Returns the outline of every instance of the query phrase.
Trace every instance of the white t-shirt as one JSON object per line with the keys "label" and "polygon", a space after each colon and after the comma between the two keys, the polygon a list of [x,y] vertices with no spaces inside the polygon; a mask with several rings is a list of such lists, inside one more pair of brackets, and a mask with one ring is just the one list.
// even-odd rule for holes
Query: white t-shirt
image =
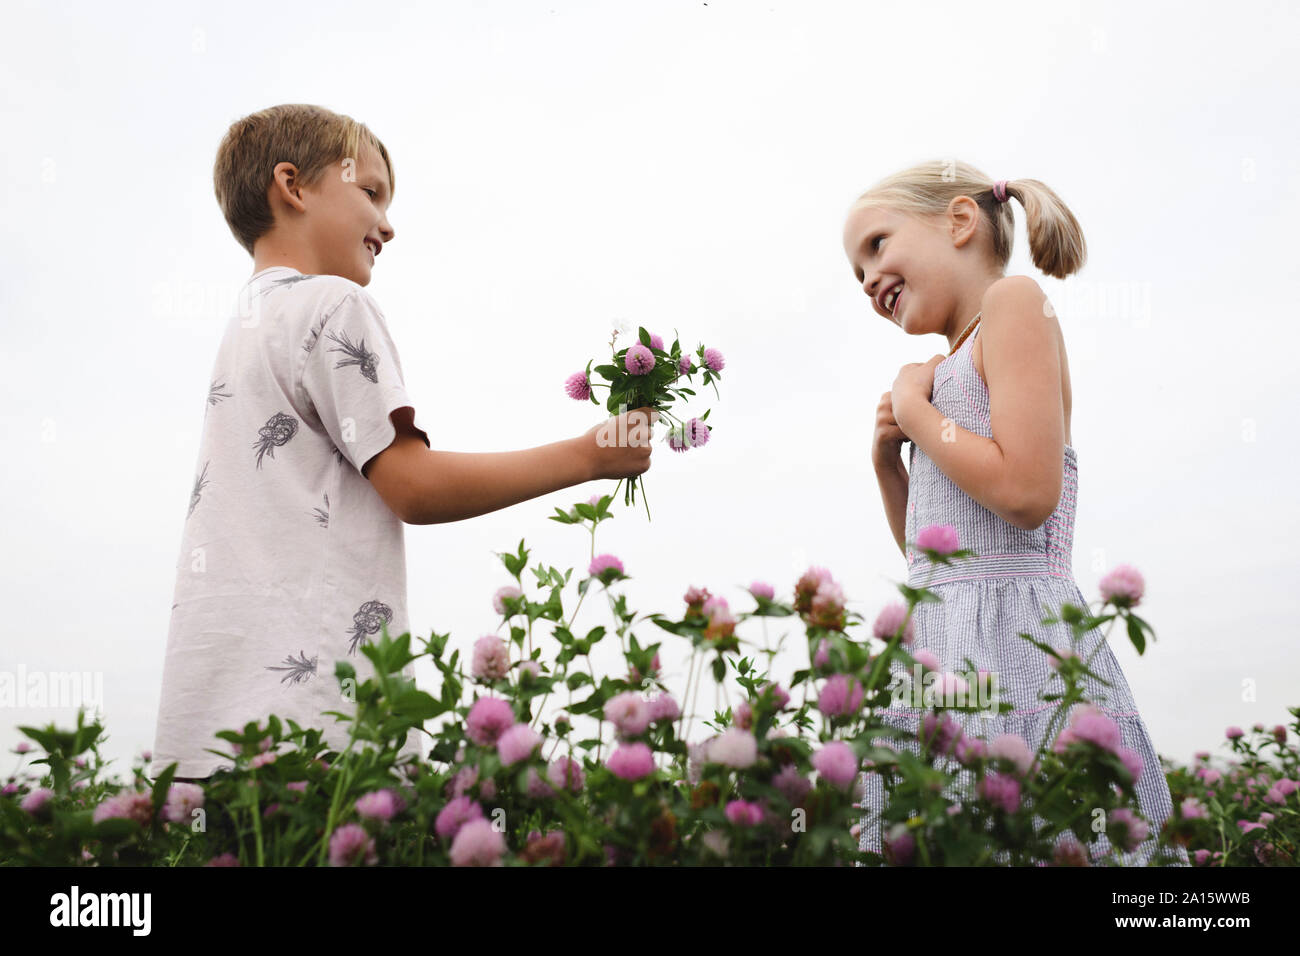
{"label": "white t-shirt", "polygon": [[[180,551],[151,768],[155,776],[177,760],[177,776],[202,777],[230,763],[206,748],[229,752],[230,745],[213,734],[277,715],[287,733],[289,720],[322,730],[332,750],[343,752],[350,727],[324,711],[354,712],[335,675],[334,661],[345,658],[356,668],[358,684],[374,674],[373,664],[359,651],[360,643],[379,640],[383,626],[392,638],[409,631],[403,525],[359,470],[396,437],[389,413],[412,404],[405,389],[399,357],[379,307],[362,286],[342,276],[305,274],[280,265],[255,274],[241,291],[217,356],[207,394],[200,451]],[[418,733],[411,732],[401,753],[419,755]]]}

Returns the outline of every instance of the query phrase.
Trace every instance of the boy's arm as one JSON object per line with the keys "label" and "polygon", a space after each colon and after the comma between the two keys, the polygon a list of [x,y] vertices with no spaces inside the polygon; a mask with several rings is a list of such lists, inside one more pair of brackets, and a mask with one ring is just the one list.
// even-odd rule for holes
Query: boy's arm
{"label": "boy's arm", "polygon": [[406,523],[419,525],[457,521],[491,512],[558,490],[594,479],[594,465],[586,451],[585,435],[515,452],[465,453],[430,450],[413,425],[413,409],[407,407],[396,410],[390,415],[397,432],[392,444],[365,463],[362,472],[392,511]]}

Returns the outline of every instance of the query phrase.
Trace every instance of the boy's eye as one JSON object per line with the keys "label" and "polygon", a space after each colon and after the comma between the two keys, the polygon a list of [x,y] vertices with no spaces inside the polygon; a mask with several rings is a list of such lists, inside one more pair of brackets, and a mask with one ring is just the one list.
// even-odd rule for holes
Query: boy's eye
{"label": "boy's eye", "polygon": [[875,236],[871,243],[873,250],[878,250],[878,244],[881,239],[883,239],[883,234]]}
{"label": "boy's eye", "polygon": [[373,199],[375,195],[377,195],[376,191],[372,189],[367,188],[365,189],[370,195]]}

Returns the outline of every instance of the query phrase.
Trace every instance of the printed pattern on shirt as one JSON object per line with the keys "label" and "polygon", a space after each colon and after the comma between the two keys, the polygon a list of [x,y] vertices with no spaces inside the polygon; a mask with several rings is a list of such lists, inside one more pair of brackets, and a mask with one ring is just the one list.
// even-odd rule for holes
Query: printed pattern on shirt
{"label": "printed pattern on shirt", "polygon": [[283,446],[297,434],[299,424],[296,418],[281,411],[272,416],[259,430],[259,438],[252,446],[258,450],[256,458],[257,468],[261,468],[263,456],[267,455],[274,459],[274,448]]}

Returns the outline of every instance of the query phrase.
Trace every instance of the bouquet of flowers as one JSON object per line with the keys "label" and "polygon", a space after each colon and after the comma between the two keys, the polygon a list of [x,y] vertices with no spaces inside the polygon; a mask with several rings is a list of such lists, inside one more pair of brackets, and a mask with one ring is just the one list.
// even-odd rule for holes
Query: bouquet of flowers
{"label": "bouquet of flowers", "polygon": [[[643,327],[638,327],[638,341],[620,351],[614,349],[618,331],[611,337],[612,364],[597,365],[593,370],[609,384],[591,383],[592,362],[588,362],[585,371],[573,373],[565,382],[566,393],[573,399],[600,405],[593,393],[595,387],[607,387],[609,391],[606,406],[612,415],[622,415],[630,408],[652,407],[674,424],[664,439],[674,451],[681,452],[708,443],[711,427],[706,422],[711,409],[700,416],[684,419],[675,415],[669,410],[674,400],[696,395],[694,390],[680,383],[683,378],[692,383],[697,372],[702,372],[702,384],[715,386],[725,365],[723,355],[718,349],[699,346],[695,354],[700,361],[697,367],[690,354],[683,354],[677,337],[667,351],[660,336],[651,334]],[[630,479],[624,492],[625,504],[634,505],[637,478]],[[643,478],[642,495],[645,501]]]}

